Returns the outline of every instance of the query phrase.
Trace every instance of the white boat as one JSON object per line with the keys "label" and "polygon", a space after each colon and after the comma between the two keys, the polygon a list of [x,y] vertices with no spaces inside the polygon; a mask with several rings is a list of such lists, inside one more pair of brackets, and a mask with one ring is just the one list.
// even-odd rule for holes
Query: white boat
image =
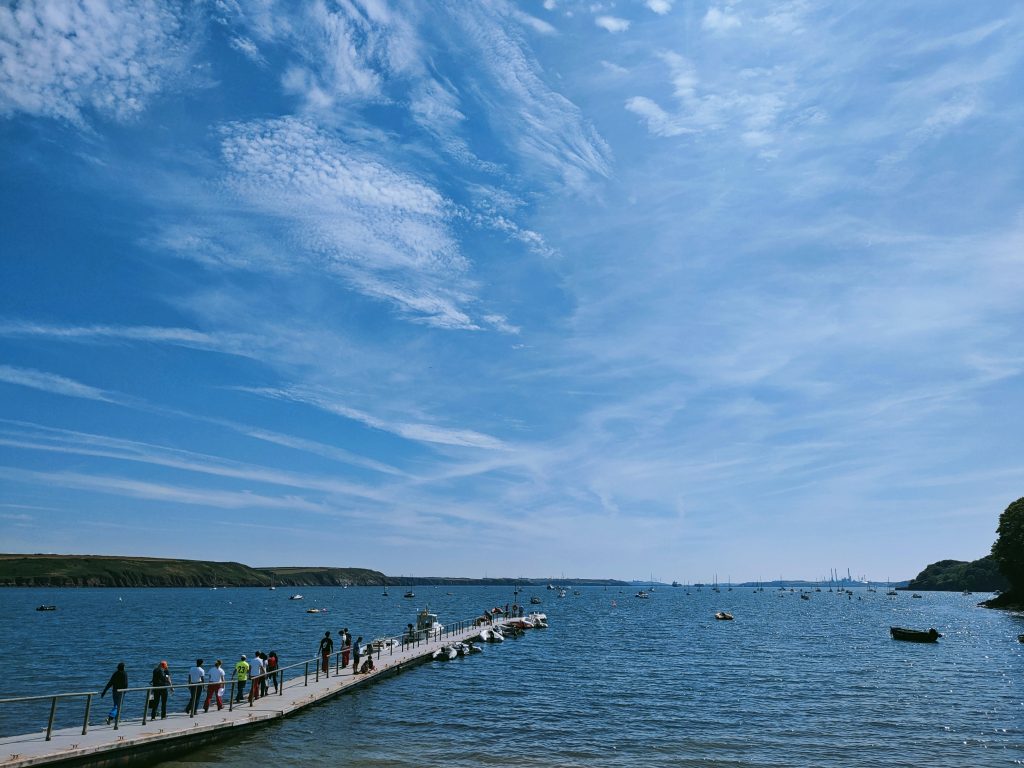
{"label": "white boat", "polygon": [[541,600],[538,596],[534,596],[530,598],[530,604],[541,604]]}
{"label": "white boat", "polygon": [[503,642],[505,637],[497,627],[488,627],[481,630],[479,637],[482,642]]}
{"label": "white boat", "polygon": [[534,628],[547,628],[548,626],[546,613],[538,612],[532,612],[527,616],[527,620],[534,624]]}
{"label": "white boat", "polygon": [[566,590],[564,589],[559,589],[558,596],[559,598],[563,598],[566,597]]}
{"label": "white boat", "polygon": [[644,599],[649,599],[650,596],[648,592],[643,590],[640,590],[636,595],[637,598]]}
{"label": "white boat", "polygon": [[477,653],[482,653],[482,649],[478,647],[471,642],[460,642],[453,645],[459,656],[462,657]]}
{"label": "white boat", "polygon": [[417,615],[416,630],[418,637],[425,639],[434,636],[438,635],[444,630],[444,626],[437,621],[437,615],[429,612],[429,607],[424,607]]}
{"label": "white boat", "polygon": [[445,645],[435,651],[432,655],[434,660],[448,660],[455,659],[459,655],[457,649],[451,645]]}
{"label": "white boat", "polygon": [[300,594],[295,594],[291,596],[290,595],[289,600],[302,600],[303,596]]}

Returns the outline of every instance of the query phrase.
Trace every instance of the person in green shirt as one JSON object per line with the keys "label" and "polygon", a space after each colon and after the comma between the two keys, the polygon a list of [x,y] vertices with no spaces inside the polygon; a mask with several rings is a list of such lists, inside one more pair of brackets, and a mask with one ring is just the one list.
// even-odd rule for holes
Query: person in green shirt
{"label": "person in green shirt", "polygon": [[236,682],[236,690],[235,703],[243,702],[243,696],[246,685],[249,678],[250,666],[247,661],[247,657],[243,654],[235,666],[233,674],[233,678]]}

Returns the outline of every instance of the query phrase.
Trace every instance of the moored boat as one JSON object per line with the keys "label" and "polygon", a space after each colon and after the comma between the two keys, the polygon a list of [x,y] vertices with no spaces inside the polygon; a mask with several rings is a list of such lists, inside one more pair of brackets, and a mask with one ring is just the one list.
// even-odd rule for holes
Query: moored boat
{"label": "moored boat", "polygon": [[943,635],[934,628],[926,630],[918,630],[893,626],[889,628],[892,639],[921,643],[928,642],[935,642]]}
{"label": "moored boat", "polygon": [[532,612],[527,616],[527,620],[531,622],[535,628],[547,628],[548,626],[546,614],[539,612]]}
{"label": "moored boat", "polygon": [[729,613],[722,611],[720,611],[715,614],[715,620],[734,620],[734,616]]}
{"label": "moored boat", "polygon": [[56,611],[58,606],[54,605],[41,605],[36,608],[37,611]]}

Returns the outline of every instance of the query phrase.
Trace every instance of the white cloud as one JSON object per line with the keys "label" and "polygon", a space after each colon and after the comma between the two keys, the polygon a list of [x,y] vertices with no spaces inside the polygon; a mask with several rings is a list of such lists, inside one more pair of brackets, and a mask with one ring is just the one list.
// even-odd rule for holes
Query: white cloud
{"label": "white cloud", "polygon": [[230,43],[232,47],[239,51],[249,59],[255,63],[262,65],[266,65],[266,61],[260,52],[258,46],[251,40],[246,37],[238,35],[230,38]]}
{"label": "white cloud", "polygon": [[598,16],[595,20],[595,24],[605,30],[611,33],[621,33],[627,31],[630,26],[629,20],[611,16],[604,15]]}
{"label": "white cloud", "polygon": [[441,427],[430,424],[382,418],[350,406],[325,393],[312,391],[301,387],[294,387],[285,389],[259,389],[243,388],[242,390],[265,396],[301,402],[377,429],[414,441],[461,447],[480,448],[494,450],[504,448],[503,442],[492,436],[471,430]]}
{"label": "white cloud", "polygon": [[359,292],[392,303],[412,318],[440,327],[471,329],[477,327],[462,306],[469,301],[471,289],[464,276],[468,266],[449,227],[451,204],[431,186],[407,173],[391,169],[379,160],[302,120],[286,119],[230,124],[223,127],[222,155],[230,171],[227,184],[244,200],[286,225],[317,258],[321,269],[340,278]]}
{"label": "white cloud", "polygon": [[0,365],[0,382],[21,386],[59,395],[108,402],[115,402],[116,398],[106,391],[59,375],[30,369],[18,368],[6,365]]}
{"label": "white cloud", "polygon": [[6,3],[0,11],[0,114],[20,113],[63,119],[78,124],[84,123],[83,110],[90,109],[121,121],[139,115],[151,97],[176,78],[184,66],[187,47],[183,39],[182,24],[176,13],[155,0],[130,3],[113,0],[50,2],[43,0],[24,0],[13,7]]}
{"label": "white cloud", "polygon": [[670,12],[672,8],[672,0],[646,0],[645,5],[652,11],[660,15],[664,15]]}
{"label": "white cloud", "polygon": [[713,32],[725,32],[740,27],[742,23],[739,17],[728,8],[724,9],[716,7],[710,7],[702,20],[702,27]]}

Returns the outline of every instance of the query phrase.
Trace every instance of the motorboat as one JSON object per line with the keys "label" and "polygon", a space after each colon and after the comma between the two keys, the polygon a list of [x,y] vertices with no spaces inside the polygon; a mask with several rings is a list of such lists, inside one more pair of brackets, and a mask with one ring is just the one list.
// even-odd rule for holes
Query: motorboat
{"label": "motorboat", "polygon": [[453,645],[460,657],[471,655],[477,653],[482,653],[483,649],[475,645],[471,642],[460,642]]}
{"label": "motorboat", "polygon": [[715,620],[732,620],[735,618],[729,612],[720,611],[715,614]]}
{"label": "motorboat", "polygon": [[457,658],[458,654],[458,650],[452,645],[445,645],[435,651],[432,655],[434,660],[449,660]]}
{"label": "motorboat", "polygon": [[535,628],[547,628],[548,626],[546,614],[539,612],[532,612],[527,616],[527,620],[532,623]]}
{"label": "motorboat", "polygon": [[800,599],[805,600],[810,600],[810,595],[809,595],[805,593],[801,593],[800,595]]}
{"label": "motorboat", "polygon": [[425,607],[417,614],[416,633],[421,638],[427,638],[431,636],[439,634],[444,630],[444,626],[437,621],[437,615],[429,612],[429,607]]}
{"label": "motorboat", "polygon": [[486,627],[481,630],[479,634],[479,639],[483,642],[503,642],[505,637],[497,627]]}
{"label": "motorboat", "polygon": [[329,609],[325,608],[311,608],[306,610],[306,613],[310,614],[314,614],[327,613]]}
{"label": "motorboat", "polygon": [[1020,634],[1019,636],[1018,634],[1018,641],[1022,643],[1024,643],[1024,634]]}
{"label": "motorboat", "polygon": [[530,604],[537,605],[542,603],[540,602],[542,602],[540,598],[536,596],[532,596],[530,599]]}
{"label": "motorboat", "polygon": [[289,600],[300,600],[304,599],[302,595],[300,594],[295,594],[291,596],[290,595]]}
{"label": "motorboat", "polygon": [[529,620],[524,618],[517,618],[509,620],[505,624],[505,626],[509,626],[521,630],[531,629],[535,628],[535,624]]}
{"label": "motorboat", "polygon": [[636,595],[637,598],[642,599],[649,599],[650,596],[648,592],[644,590],[640,590]]}
{"label": "motorboat", "polygon": [[564,589],[559,589],[558,595],[556,595],[560,598],[562,598],[566,597],[566,590]]}
{"label": "motorboat", "polygon": [[934,643],[943,635],[934,628],[927,630],[918,630],[892,626],[890,629],[890,634],[893,639],[921,643]]}
{"label": "motorboat", "polygon": [[402,598],[411,599],[415,598],[415,595],[413,591],[409,590],[402,596],[404,597]]}
{"label": "motorboat", "polygon": [[41,605],[36,608],[36,610],[41,612],[50,611],[57,611],[57,605]]}
{"label": "motorboat", "polygon": [[917,593],[913,593],[911,597],[917,599],[922,599],[923,596],[922,595]]}

